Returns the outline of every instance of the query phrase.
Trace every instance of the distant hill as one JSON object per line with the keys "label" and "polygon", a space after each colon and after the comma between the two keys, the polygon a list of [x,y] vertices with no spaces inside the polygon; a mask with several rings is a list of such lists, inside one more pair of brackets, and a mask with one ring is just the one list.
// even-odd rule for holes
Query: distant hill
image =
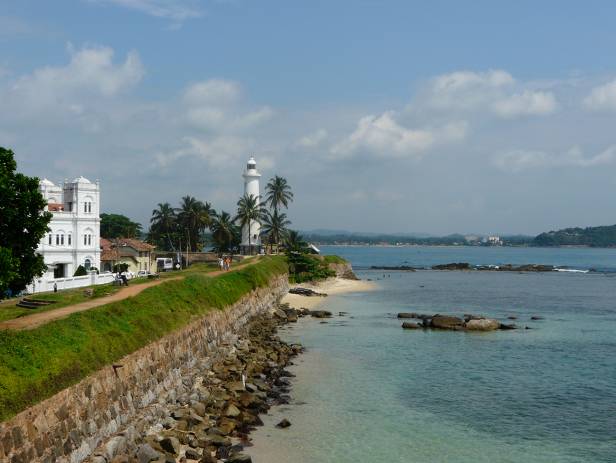
{"label": "distant hill", "polygon": [[578,246],[601,247],[616,247],[616,224],[609,226],[601,226],[582,228],[568,228],[539,234],[533,241],[533,246]]}
{"label": "distant hill", "polygon": [[[469,241],[464,235],[458,234],[453,234],[445,236],[436,236],[413,234],[391,234],[363,233],[340,231],[340,232],[317,230],[311,231],[303,231],[302,234],[305,239],[310,242],[321,245],[432,245],[451,246],[468,245],[479,246],[488,244],[479,237],[475,236],[475,238]],[[514,236],[505,236],[501,237],[503,246],[529,246],[533,240],[533,237],[518,235]]]}

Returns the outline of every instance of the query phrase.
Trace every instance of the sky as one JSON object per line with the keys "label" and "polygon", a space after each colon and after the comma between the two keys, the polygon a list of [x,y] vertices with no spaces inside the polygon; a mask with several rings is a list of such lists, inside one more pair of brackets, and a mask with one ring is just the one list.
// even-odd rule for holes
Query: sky
{"label": "sky", "polygon": [[242,171],[250,155],[254,155],[264,183],[275,174],[287,177],[296,197],[288,212],[294,228],[394,233],[433,233],[531,234],[571,226],[616,224],[616,61],[616,1],[460,1],[290,0],[4,0],[0,5],[0,145],[15,151],[19,171],[58,182],[82,175],[101,182],[102,211],[124,214],[148,227],[152,209],[164,201],[176,206],[185,194],[210,202],[215,209],[233,212],[243,189]]}

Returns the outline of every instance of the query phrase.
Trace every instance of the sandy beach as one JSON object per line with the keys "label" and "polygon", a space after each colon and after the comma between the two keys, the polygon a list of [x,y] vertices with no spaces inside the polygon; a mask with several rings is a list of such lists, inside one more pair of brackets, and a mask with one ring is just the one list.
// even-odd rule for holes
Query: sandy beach
{"label": "sandy beach", "polygon": [[[318,292],[333,295],[353,292],[366,291],[370,291],[376,289],[376,284],[372,282],[363,280],[351,280],[338,277],[331,278],[321,282],[296,284],[290,287],[299,287],[308,288]],[[317,307],[328,299],[325,297],[310,297],[289,293],[282,299],[281,303],[289,303],[290,307],[312,309]]]}

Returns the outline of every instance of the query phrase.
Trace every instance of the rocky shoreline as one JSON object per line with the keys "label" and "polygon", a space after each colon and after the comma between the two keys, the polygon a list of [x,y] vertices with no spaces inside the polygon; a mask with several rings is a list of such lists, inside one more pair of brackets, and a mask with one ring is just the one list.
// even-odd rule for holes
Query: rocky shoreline
{"label": "rocky shoreline", "polygon": [[[301,316],[308,315],[309,311],[297,311],[283,304],[271,313],[254,317],[235,341],[224,347],[224,354],[213,360],[204,359],[196,364],[189,377],[184,379],[184,390],[167,401],[162,408],[156,408],[156,424],[140,435],[132,426],[105,442],[87,461],[91,463],[176,463],[181,462],[216,463],[222,461],[229,463],[251,463],[251,457],[241,452],[243,448],[251,445],[248,435],[255,427],[263,424],[259,416],[273,406],[288,403],[291,374],[286,369],[294,357],[304,351],[302,345],[285,343],[276,334],[280,325],[295,321]],[[280,427],[289,426],[289,422],[283,422]]]}

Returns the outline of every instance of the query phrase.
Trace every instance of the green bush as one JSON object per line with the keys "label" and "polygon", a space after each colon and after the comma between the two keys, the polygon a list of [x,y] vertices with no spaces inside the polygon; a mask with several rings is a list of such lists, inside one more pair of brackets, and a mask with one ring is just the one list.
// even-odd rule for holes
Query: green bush
{"label": "green bush", "polygon": [[300,283],[310,281],[320,280],[335,276],[335,271],[329,269],[327,262],[319,257],[313,255],[295,252],[288,253],[289,279],[291,283]]}
{"label": "green bush", "polygon": [[82,276],[86,276],[87,274],[87,272],[84,266],[83,265],[79,265],[75,272],[73,276],[75,277]]}
{"label": "green bush", "polygon": [[182,280],[171,280],[159,285],[148,288],[134,297],[71,315],[67,318],[54,321],[35,329],[20,331],[6,330],[0,331],[0,422],[5,420],[28,407],[79,381],[88,375],[105,366],[214,310],[220,310],[233,303],[252,290],[266,285],[275,277],[288,272],[286,260],[282,257],[265,257],[259,262],[236,271],[213,277],[200,273],[189,274]]}

